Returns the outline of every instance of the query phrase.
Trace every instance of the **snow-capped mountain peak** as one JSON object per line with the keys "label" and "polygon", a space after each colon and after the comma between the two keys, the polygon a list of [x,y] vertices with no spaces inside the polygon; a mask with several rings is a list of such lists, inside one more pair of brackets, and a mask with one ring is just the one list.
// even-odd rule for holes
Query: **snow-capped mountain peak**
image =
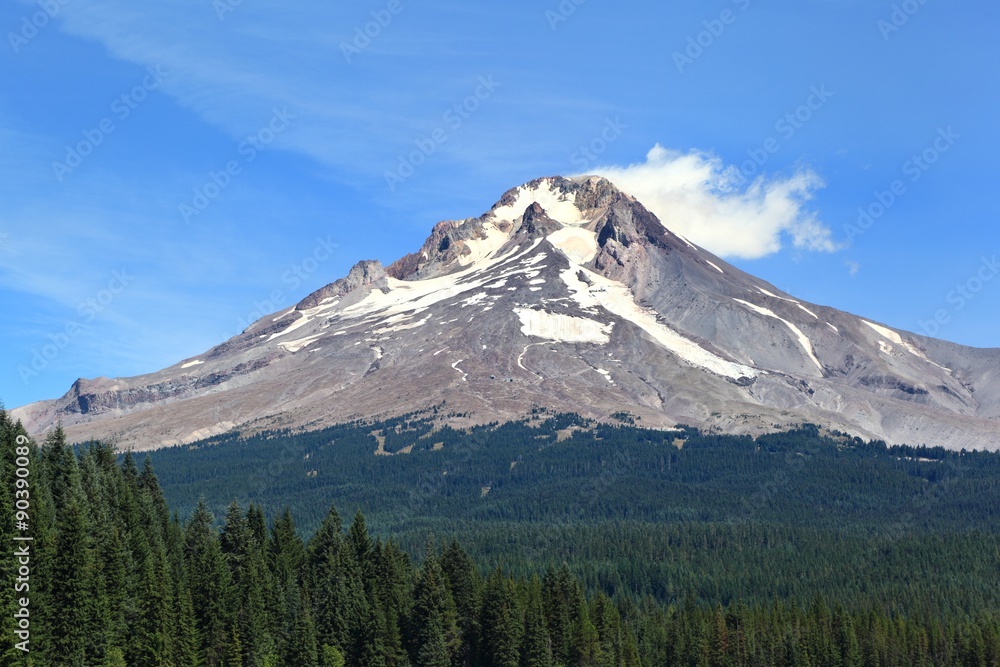
{"label": "snow-capped mountain peak", "polygon": [[444,402],[471,422],[521,417],[537,405],[603,418],[626,410],[654,427],[685,423],[751,433],[806,421],[887,441],[965,447],[1000,447],[1000,391],[992,380],[1000,375],[1000,352],[975,350],[898,331],[834,309],[801,301],[723,261],[670,231],[639,202],[602,177],[548,177],[508,190],[490,210],[478,217],[438,223],[419,250],[384,267],[377,261],[358,262],[347,275],[315,291],[293,308],[260,319],[236,337],[195,358],[150,375],[116,380],[80,381],[65,396],[14,411],[35,431],[61,420],[76,437],[116,435],[121,443],[150,447],[189,441],[244,424],[317,425],[350,418],[411,412]]}

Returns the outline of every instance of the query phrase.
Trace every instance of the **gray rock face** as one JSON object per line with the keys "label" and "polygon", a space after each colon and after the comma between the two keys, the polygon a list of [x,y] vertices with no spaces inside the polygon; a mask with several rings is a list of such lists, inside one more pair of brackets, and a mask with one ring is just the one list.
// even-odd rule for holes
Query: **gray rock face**
{"label": "gray rock face", "polygon": [[314,308],[326,299],[339,298],[361,289],[370,288],[387,289],[386,272],[378,260],[363,260],[352,267],[347,276],[319,289],[306,297],[296,305],[296,310],[302,311]]}
{"label": "gray rock face", "polygon": [[894,443],[941,445],[953,448],[1000,448],[1000,350],[969,348],[893,329],[834,309],[804,302],[730,265],[670,231],[639,202],[603,178],[538,179],[507,192],[484,216],[436,224],[422,248],[384,268],[377,261],[360,262],[344,277],[314,292],[293,308],[263,318],[236,337],[191,360],[142,377],[77,381],[65,396],[12,411],[35,434],[62,422],[72,439],[105,438],[127,447],[150,448],[188,442],[235,428],[249,430],[279,426],[314,428],[349,419],[400,414],[447,402],[448,412],[466,414],[455,426],[521,417],[538,405],[601,419],[623,410],[642,418],[643,425],[665,427],[684,423],[731,432],[755,434],[805,422]]}

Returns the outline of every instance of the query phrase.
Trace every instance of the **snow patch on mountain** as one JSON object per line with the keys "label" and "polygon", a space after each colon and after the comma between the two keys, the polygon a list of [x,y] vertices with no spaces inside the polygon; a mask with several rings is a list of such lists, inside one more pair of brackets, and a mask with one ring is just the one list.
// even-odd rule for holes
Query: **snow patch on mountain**
{"label": "snow patch on mountain", "polygon": [[787,301],[793,303],[798,303],[796,300],[784,297],[779,296],[762,288],[758,287],[758,291],[767,296],[781,300]]}
{"label": "snow patch on mountain", "polygon": [[516,247],[502,255],[486,259],[461,271],[437,277],[411,281],[387,278],[388,291],[374,290],[362,300],[344,309],[341,314],[346,317],[389,316],[426,309],[442,301],[470,292],[476,292],[489,282],[496,282],[497,276],[487,276],[491,268],[522,258],[522,268],[513,268],[503,274],[500,278],[521,274],[526,275],[531,272],[530,266],[545,259],[544,253],[528,257],[543,239],[538,239],[526,249]]}
{"label": "snow patch on mountain", "polygon": [[461,266],[473,266],[488,258],[505,244],[509,238],[508,233],[498,228],[496,224],[488,221],[481,225],[485,238],[464,240],[465,245],[470,252],[459,257],[458,261]]}
{"label": "snow patch on mountain", "polygon": [[816,356],[810,340],[796,325],[780,317],[770,310],[766,308],[738,299],[734,300],[757,313],[780,321],[786,325],[794,334],[799,344],[820,371],[823,372],[823,367]]}
{"label": "snow patch on mountain", "polygon": [[490,213],[498,220],[513,222],[522,216],[527,208],[535,203],[542,207],[550,218],[565,225],[576,226],[586,224],[588,220],[570,195],[560,190],[551,180],[545,179],[531,186],[522,186],[517,189],[514,203],[495,207]]}
{"label": "snow patch on mountain", "polygon": [[[630,289],[623,284],[609,279],[576,265],[572,265],[559,275],[569,289],[575,301],[586,311],[601,308],[635,325],[647,333],[653,340],[684,361],[692,365],[732,379],[744,377],[754,378],[761,374],[757,370],[741,364],[723,359],[698,345],[657,320],[656,312],[637,305]],[[586,282],[580,278],[580,273],[586,278]]]}
{"label": "snow patch on mountain", "polygon": [[[947,368],[930,360],[921,350],[908,341],[906,341],[896,332],[883,326],[878,325],[867,320],[861,319],[862,322],[881,336],[895,344],[905,349],[912,354],[923,360],[950,373],[950,369]],[[881,340],[880,347],[882,347]]]}
{"label": "snow patch on mountain", "polygon": [[578,264],[586,264],[595,258],[599,249],[595,232],[575,227],[564,227],[546,237],[548,241],[568,258],[572,262]]}
{"label": "snow patch on mountain", "polygon": [[431,316],[429,315],[420,320],[402,323],[397,323],[372,330],[372,333],[379,335],[394,332],[418,328],[424,325],[429,321]]}
{"label": "snow patch on mountain", "polygon": [[278,346],[288,352],[293,353],[298,351],[310,345],[324,335],[323,333],[309,336],[296,340],[278,343]]}
{"label": "snow patch on mountain", "polygon": [[668,230],[688,246],[692,249],[697,250],[697,247],[684,236],[672,230]]}
{"label": "snow patch on mountain", "polygon": [[610,334],[613,328],[613,323],[606,324],[591,319],[547,312],[543,310],[524,308],[513,309],[521,321],[521,330],[525,335],[560,342],[586,343],[607,344],[610,340]]}
{"label": "snow patch on mountain", "polygon": [[722,269],[712,262],[708,260],[705,262],[720,273],[724,274],[725,273]]}
{"label": "snow patch on mountain", "polygon": [[290,325],[280,332],[272,334],[267,340],[268,342],[292,332],[306,325],[310,322],[311,318],[303,314],[303,316],[293,321]]}
{"label": "snow patch on mountain", "polygon": [[807,308],[799,303],[796,302],[796,306],[811,316],[816,319],[819,319],[817,315]]}

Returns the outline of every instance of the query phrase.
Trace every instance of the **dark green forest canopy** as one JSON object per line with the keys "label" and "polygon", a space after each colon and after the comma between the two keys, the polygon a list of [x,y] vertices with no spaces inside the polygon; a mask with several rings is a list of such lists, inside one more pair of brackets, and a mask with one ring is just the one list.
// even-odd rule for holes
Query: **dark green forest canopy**
{"label": "dark green forest canopy", "polygon": [[[575,415],[557,415],[541,419],[483,426],[464,431],[436,427],[433,420],[414,415],[376,423],[353,423],[311,432],[268,431],[251,437],[228,434],[183,447],[154,451],[151,456],[171,506],[187,514],[201,497],[218,513],[233,499],[276,507],[290,506],[308,533],[316,528],[328,504],[363,509],[375,527],[396,530],[422,518],[569,523],[625,519],[646,522],[744,523],[775,522],[785,525],[866,530],[997,530],[1000,526],[1000,453],[952,452],[939,448],[890,447],[843,436],[822,436],[815,426],[760,437],[705,435],[691,429],[675,432],[588,422]],[[381,439],[381,451],[397,455],[375,456]]]}
{"label": "dark green forest canopy", "polygon": [[[996,550],[1000,524],[1000,455],[982,452],[952,452],[937,448],[892,447],[839,435],[822,436],[815,426],[756,438],[702,434],[691,428],[673,432],[587,422],[578,416],[540,414],[530,421],[488,425],[465,431],[436,428],[433,421],[417,414],[383,422],[348,424],[310,433],[268,432],[252,437],[222,436],[186,447],[151,454],[171,506],[188,513],[201,496],[219,516],[233,499],[273,509],[289,506],[307,535],[315,529],[327,505],[363,510],[373,531],[394,538],[411,553],[420,555],[429,536],[459,539],[483,567],[502,566],[524,577],[565,561],[588,588],[676,603],[689,591],[704,602],[787,600],[804,604],[820,593],[862,606],[877,603],[887,609],[930,614],[963,613],[985,601],[1000,609],[1000,584],[1000,564]],[[381,450],[403,454],[375,456],[381,440]]]}
{"label": "dark green forest canopy", "polygon": [[[699,599],[692,589],[671,604],[624,592],[632,585],[624,540],[642,541],[642,533],[628,533],[632,524],[602,520],[587,524],[575,515],[553,524],[552,540],[573,543],[591,574],[605,558],[621,568],[623,591],[611,596],[566,566],[542,567],[528,557],[524,565],[539,568],[533,576],[519,576],[509,569],[482,567],[454,540],[425,544],[419,567],[395,541],[373,537],[360,511],[346,527],[335,509],[330,509],[304,542],[288,509],[269,522],[258,504],[229,503],[219,523],[203,501],[182,522],[173,517],[149,459],[140,467],[130,455],[119,461],[108,446],[94,444],[73,451],[56,430],[41,447],[30,446],[33,549],[30,661],[13,646],[14,572],[9,559],[0,560],[0,604],[3,608],[0,664],[211,667],[458,666],[551,667],[555,665],[650,666],[654,665],[757,666],[996,665],[1000,659],[1000,621],[993,600],[997,577],[967,583],[969,605],[937,615],[894,613],[870,598],[866,607],[820,593],[804,604],[789,603],[778,589],[768,603]],[[732,552],[734,542],[779,542],[806,535],[804,527],[776,530],[750,517],[738,523],[678,523],[664,560],[685,560]],[[9,542],[15,529],[11,511],[16,437],[24,432],[0,413],[0,541]],[[969,548],[946,538],[925,546],[935,575],[965,569]],[[524,532],[521,541],[536,539],[546,524],[496,520],[498,535]],[[979,546],[996,554],[995,532],[977,532]],[[670,523],[649,523],[649,535]],[[703,483],[706,477],[695,475],[688,483]],[[586,493],[584,504],[603,495]]]}
{"label": "dark green forest canopy", "polygon": [[[620,665],[808,665],[812,667],[1000,664],[1000,545],[996,522],[996,456],[902,449],[821,435],[812,427],[759,439],[707,437],[685,430],[681,450],[674,445],[676,434],[592,425],[569,415],[538,423],[485,427],[468,433],[423,431],[422,423],[354,424],[314,435],[268,434],[242,442],[224,438],[189,451],[161,452],[139,463],[100,444],[69,448],[58,430],[40,447],[30,446],[33,553],[31,615],[33,665],[242,667]],[[0,412],[0,541],[11,544],[15,439],[24,432]],[[30,664],[13,645],[14,571],[10,558],[0,560],[0,665]],[[251,486],[213,513],[215,493],[224,498],[231,475]],[[375,456],[377,430],[390,452],[414,445],[409,455]],[[346,523],[327,501],[334,496],[343,510],[366,509]],[[206,501],[173,502],[200,487]],[[275,474],[254,477],[253,468],[269,461]]]}

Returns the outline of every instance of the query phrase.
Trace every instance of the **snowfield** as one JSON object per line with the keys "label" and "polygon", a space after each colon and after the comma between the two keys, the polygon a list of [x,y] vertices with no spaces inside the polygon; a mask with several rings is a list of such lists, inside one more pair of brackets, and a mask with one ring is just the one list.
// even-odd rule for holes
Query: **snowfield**
{"label": "snowfield", "polygon": [[526,335],[561,342],[607,344],[610,340],[610,334],[613,328],[613,323],[604,324],[594,320],[560,314],[548,313],[542,310],[523,308],[514,309],[521,322],[521,331]]}

